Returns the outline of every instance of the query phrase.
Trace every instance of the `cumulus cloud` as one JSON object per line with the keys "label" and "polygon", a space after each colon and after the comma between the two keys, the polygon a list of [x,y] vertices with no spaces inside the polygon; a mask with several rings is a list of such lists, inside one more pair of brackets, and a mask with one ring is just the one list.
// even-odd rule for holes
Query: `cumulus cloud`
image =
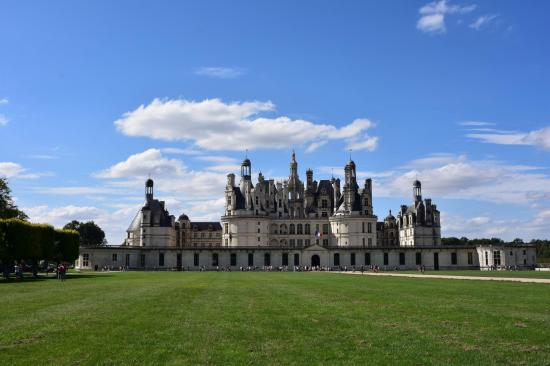
{"label": "cumulus cloud", "polygon": [[516,132],[508,133],[505,131],[489,131],[486,133],[470,133],[465,136],[487,143],[509,145],[527,145],[536,146],[546,150],[550,150],[550,126],[541,129],[528,132]]}
{"label": "cumulus cloud", "polygon": [[345,140],[349,148],[371,150],[376,147],[376,138],[367,135],[366,131],[374,126],[368,119],[357,119],[341,128],[328,124],[318,124],[302,119],[291,119],[285,116],[269,118],[260,116],[262,112],[273,112],[275,108],[272,102],[245,102],[225,103],[218,99],[212,99],[200,101],[155,99],[148,105],[142,105],[135,110],[125,114],[114,123],[119,131],[128,136],[146,136],[154,139],[192,141],[197,146],[206,150],[226,150],[241,151],[245,149],[275,149],[306,145],[311,149],[319,146],[320,141],[337,140]]}
{"label": "cumulus cloud", "polygon": [[469,13],[476,9],[476,5],[451,5],[450,1],[444,0],[431,2],[423,6],[419,10],[420,17],[417,23],[417,28],[423,32],[432,34],[445,33],[446,31],[446,26],[445,19],[446,15],[455,14],[464,14]]}
{"label": "cumulus cloud", "polygon": [[475,21],[470,24],[469,23],[469,27],[473,29],[478,30],[483,27],[488,25],[495,20],[498,16],[499,15],[493,14],[491,15],[487,15],[479,16]]}
{"label": "cumulus cloud", "polygon": [[112,187],[127,189],[137,189],[142,187],[147,176],[151,175],[152,178],[159,177],[163,178],[155,181],[155,189],[165,192],[178,193],[190,198],[205,198],[221,195],[221,190],[220,186],[224,188],[227,170],[222,173],[211,171],[197,171],[188,169],[181,160],[166,158],[159,149],[149,149],[143,152],[131,155],[125,160],[94,174],[95,177],[109,180],[108,185]]}
{"label": "cumulus cloud", "polygon": [[378,196],[391,197],[410,197],[412,181],[418,178],[423,182],[423,191],[426,195],[440,198],[463,199],[522,205],[526,205],[543,200],[550,200],[550,176],[542,172],[538,167],[519,165],[510,165],[500,161],[492,160],[471,160],[465,155],[447,155],[436,155],[433,160],[429,157],[411,162],[401,169],[396,169],[392,175],[384,178],[376,179],[374,194]]}
{"label": "cumulus cloud", "polygon": [[45,176],[49,176],[54,175],[50,172],[38,173],[32,173],[18,163],[10,162],[0,162],[0,177],[8,178],[29,179],[36,179]]}
{"label": "cumulus cloud", "polygon": [[4,126],[8,124],[9,120],[8,119],[5,115],[0,114],[0,126]]}
{"label": "cumulus cloud", "polygon": [[9,103],[9,102],[8,98],[1,98],[0,101],[0,105],[4,105]]}
{"label": "cumulus cloud", "polygon": [[235,67],[201,67],[195,71],[195,75],[204,76],[212,78],[227,79],[233,79],[241,76],[246,73],[246,69]]}

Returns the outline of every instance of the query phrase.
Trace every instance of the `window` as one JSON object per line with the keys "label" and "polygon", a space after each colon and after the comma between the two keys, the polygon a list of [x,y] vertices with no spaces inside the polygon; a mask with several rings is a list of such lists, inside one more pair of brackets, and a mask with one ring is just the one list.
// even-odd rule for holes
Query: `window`
{"label": "window", "polygon": [[421,265],[422,263],[422,253],[420,252],[416,252],[416,265]]}
{"label": "window", "polygon": [[372,246],[372,238],[368,238],[368,245],[369,247]]}
{"label": "window", "polygon": [[485,264],[486,266],[490,265],[488,263],[488,253],[489,252],[485,251]]}
{"label": "window", "polygon": [[213,253],[212,256],[212,266],[218,266],[219,264],[219,257],[218,253]]}
{"label": "window", "polygon": [[494,251],[493,254],[493,258],[494,266],[500,266],[501,264],[501,252],[499,251]]}
{"label": "window", "polygon": [[89,265],[89,255],[88,253],[84,253],[82,256],[82,266],[84,267],[88,267]]}
{"label": "window", "polygon": [[254,264],[254,254],[252,253],[248,253],[248,266],[253,266]]}
{"label": "window", "polygon": [[294,247],[295,245],[295,239],[290,239],[289,241],[290,247]]}
{"label": "window", "polygon": [[232,205],[231,204],[231,196],[228,196],[227,199],[228,206]]}
{"label": "window", "polygon": [[145,266],[145,262],[147,261],[145,261],[146,257],[145,259],[145,254],[141,254],[140,257],[140,264],[143,268]]}
{"label": "window", "polygon": [[323,239],[323,246],[327,247],[329,244],[329,240],[327,239]]}
{"label": "window", "polygon": [[224,226],[225,233],[228,233],[229,231],[229,224],[227,223],[225,223]]}
{"label": "window", "polygon": [[296,253],[294,255],[294,264],[295,266],[299,266],[300,262],[299,259],[299,255],[300,254]]}
{"label": "window", "polygon": [[259,198],[257,195],[255,198],[255,204],[258,205],[259,205]]}
{"label": "window", "polygon": [[468,255],[468,265],[472,265],[473,263],[473,254],[472,252],[468,252],[467,257]]}
{"label": "window", "polygon": [[301,239],[297,239],[297,245],[298,247],[302,247],[303,245],[303,240]]}
{"label": "window", "polygon": [[323,224],[323,234],[329,234],[329,224]]}
{"label": "window", "polygon": [[159,253],[159,257],[158,264],[160,266],[164,266],[164,253]]}
{"label": "window", "polygon": [[404,252],[400,252],[399,255],[399,264],[401,265],[405,265],[405,254]]}
{"label": "window", "polygon": [[297,234],[299,235],[303,234],[303,230],[302,230],[303,228],[302,224],[297,224]]}
{"label": "window", "polygon": [[320,202],[322,203],[321,208],[325,209],[328,208],[328,201],[325,199],[324,199]]}
{"label": "window", "polygon": [[365,233],[365,224],[366,223],[362,222],[362,233]]}
{"label": "window", "polygon": [[125,257],[125,266],[129,267],[130,265],[130,254],[126,254]]}
{"label": "window", "polygon": [[372,233],[372,223],[369,222],[368,225],[368,233]]}
{"label": "window", "polygon": [[362,246],[365,247],[365,238],[362,238]]}
{"label": "window", "polygon": [[257,240],[259,243],[261,239],[259,238],[261,237],[257,237]]}
{"label": "window", "polygon": [[523,250],[523,255],[526,255],[526,250]]}
{"label": "window", "polygon": [[295,226],[294,224],[290,224],[289,227],[289,234],[295,234]]}
{"label": "window", "polygon": [[306,247],[310,245],[310,239],[305,239],[304,242],[304,246],[306,246]]}
{"label": "window", "polygon": [[324,217],[328,217],[328,216],[327,212],[323,211],[321,216]]}
{"label": "window", "polygon": [[340,264],[340,258],[339,253],[335,253],[333,257],[333,260],[334,266],[339,266]]}
{"label": "window", "polygon": [[457,254],[458,253],[454,252],[452,253],[451,254],[451,264],[453,265],[457,265]]}
{"label": "window", "polygon": [[383,259],[383,263],[384,265],[388,265],[389,261],[389,256],[387,252],[385,253],[384,254]]}
{"label": "window", "polygon": [[113,262],[117,262],[117,258],[118,260],[117,256],[117,255],[118,254],[114,253],[112,255],[112,260]]}
{"label": "window", "polygon": [[305,224],[305,233],[306,235],[310,235],[311,233],[310,228],[310,224]]}
{"label": "window", "polygon": [[288,266],[288,253],[283,253],[282,256],[282,265],[284,266]]}
{"label": "window", "polygon": [[228,246],[229,242],[228,244],[228,239],[225,239],[225,246]]}
{"label": "window", "polygon": [[199,266],[199,253],[194,253],[194,266]]}
{"label": "window", "polygon": [[269,266],[271,265],[270,258],[270,253],[265,253],[264,256],[264,266]]}
{"label": "window", "polygon": [[509,253],[510,256],[513,256],[513,252],[511,250]]}
{"label": "window", "polygon": [[260,228],[258,227],[257,229],[257,233],[260,233]]}
{"label": "window", "polygon": [[365,265],[371,265],[371,257],[370,253],[365,253]]}
{"label": "window", "polygon": [[351,253],[350,258],[350,264],[353,266],[357,265],[356,264],[356,257],[355,253]]}
{"label": "window", "polygon": [[237,255],[235,253],[231,253],[230,258],[230,265],[232,266],[236,266],[237,264]]}

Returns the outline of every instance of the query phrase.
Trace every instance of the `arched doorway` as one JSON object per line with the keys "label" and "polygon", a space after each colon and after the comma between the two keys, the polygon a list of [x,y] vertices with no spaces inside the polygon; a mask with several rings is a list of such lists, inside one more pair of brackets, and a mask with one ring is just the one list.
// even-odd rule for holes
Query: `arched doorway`
{"label": "arched doorway", "polygon": [[320,266],[320,259],[319,255],[315,255],[317,254],[313,255],[312,254],[311,261],[311,266],[314,267]]}

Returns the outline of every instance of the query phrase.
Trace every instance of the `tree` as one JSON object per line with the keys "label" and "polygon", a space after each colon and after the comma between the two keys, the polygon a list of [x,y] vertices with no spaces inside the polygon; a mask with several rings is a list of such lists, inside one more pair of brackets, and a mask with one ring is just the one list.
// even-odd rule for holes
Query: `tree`
{"label": "tree", "polygon": [[16,206],[11,196],[11,190],[8,185],[6,178],[0,177],[0,219],[6,219],[15,218],[23,220],[27,220],[28,216]]}
{"label": "tree", "polygon": [[80,243],[78,231],[72,230],[68,230],[65,229],[61,230],[55,230],[54,236],[54,240],[53,259],[57,262],[72,262],[78,258],[79,252],[79,247]]}
{"label": "tree", "polygon": [[96,224],[92,221],[86,222],[86,223],[73,220],[65,225],[63,229],[66,230],[73,230],[77,231],[80,235],[80,245],[85,246],[100,246],[106,244],[104,231]]}

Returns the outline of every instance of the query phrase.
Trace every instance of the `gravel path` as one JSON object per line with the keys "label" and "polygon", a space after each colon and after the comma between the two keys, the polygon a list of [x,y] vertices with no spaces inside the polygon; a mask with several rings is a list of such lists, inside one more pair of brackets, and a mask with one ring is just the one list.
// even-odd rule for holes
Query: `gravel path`
{"label": "gravel path", "polygon": [[359,272],[335,272],[338,273],[353,275],[385,276],[401,277],[418,278],[431,279],[435,278],[442,279],[465,280],[495,281],[521,282],[526,283],[539,283],[550,284],[550,279],[534,278],[503,277],[467,276],[441,275],[409,274],[398,273],[378,272],[379,273],[367,272],[363,273]]}

